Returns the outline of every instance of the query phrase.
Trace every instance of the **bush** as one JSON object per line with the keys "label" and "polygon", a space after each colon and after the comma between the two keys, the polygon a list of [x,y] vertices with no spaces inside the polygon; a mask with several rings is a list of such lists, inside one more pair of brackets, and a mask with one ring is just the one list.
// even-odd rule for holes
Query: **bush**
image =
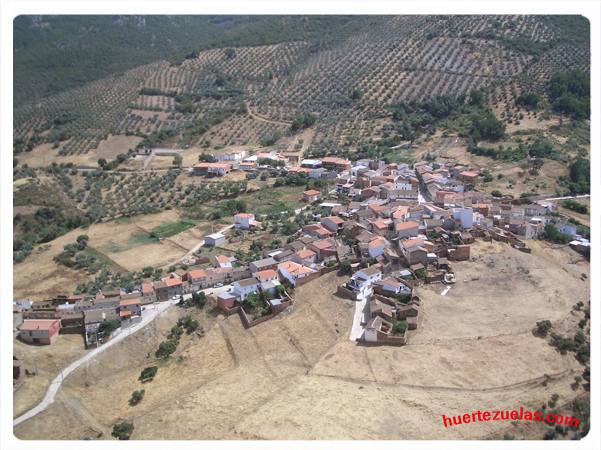
{"label": "bush", "polygon": [[396,321],[393,326],[392,329],[393,334],[397,334],[401,335],[405,333],[407,327],[407,323],[405,319],[401,319]]}
{"label": "bush", "polygon": [[116,438],[120,440],[129,440],[130,437],[134,429],[133,423],[126,421],[122,421],[114,424],[113,429],[111,435]]}
{"label": "bush", "polygon": [[178,320],[177,324],[179,327],[183,327],[186,331],[187,334],[190,334],[195,331],[199,328],[199,323],[189,315],[186,315]]}
{"label": "bush", "polygon": [[352,268],[350,262],[347,260],[345,259],[341,261],[339,266],[340,268],[340,273],[343,275],[350,275],[352,272]]}
{"label": "bush", "polygon": [[485,140],[496,141],[502,138],[505,132],[505,126],[501,121],[497,120],[492,111],[489,110],[480,114],[474,114],[471,119],[472,125],[470,131],[470,135],[476,142],[483,139]]}
{"label": "bush", "polygon": [[529,110],[535,110],[537,109],[541,99],[539,96],[533,93],[524,93],[517,97],[516,102],[517,105],[522,106]]}
{"label": "bush", "polygon": [[544,228],[543,232],[540,235],[541,238],[550,242],[560,244],[567,244],[572,238],[567,234],[559,232],[555,225],[549,222]]}
{"label": "bush", "polygon": [[546,336],[552,327],[552,323],[548,320],[541,320],[543,321],[538,321],[534,330],[533,331],[535,335],[540,336]]}
{"label": "bush", "polygon": [[111,334],[114,330],[118,329],[121,325],[120,321],[116,319],[112,319],[114,320],[105,320],[102,322],[100,324],[97,331],[98,335],[105,336],[107,336]]}
{"label": "bush", "polygon": [[156,358],[164,359],[168,358],[172,353],[174,353],[177,347],[177,342],[170,338],[169,340],[161,342],[155,354]]}
{"label": "bush", "polygon": [[130,406],[135,406],[143,399],[145,392],[144,388],[140,390],[137,390],[133,391],[131,397],[129,401]]}
{"label": "bush", "polygon": [[140,375],[139,380],[144,382],[147,381],[152,381],[152,380],[155,376],[158,370],[158,366],[150,366],[152,367],[147,367],[142,370]]}
{"label": "bush", "polygon": [[577,201],[570,199],[563,202],[563,206],[567,208],[568,209],[575,211],[582,214],[588,214],[588,208],[587,206],[577,202]]}
{"label": "bush", "polygon": [[317,118],[314,114],[308,113],[303,113],[305,114],[298,115],[294,118],[290,130],[293,134],[294,133],[302,129],[308,128],[315,124]]}

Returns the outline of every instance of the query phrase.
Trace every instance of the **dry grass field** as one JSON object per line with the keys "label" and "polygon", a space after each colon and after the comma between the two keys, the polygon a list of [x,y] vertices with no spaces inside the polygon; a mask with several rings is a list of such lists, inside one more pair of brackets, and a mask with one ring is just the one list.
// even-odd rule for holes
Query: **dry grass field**
{"label": "dry grass field", "polygon": [[332,295],[341,279],[334,272],[297,289],[294,309],[246,331],[236,315],[226,318],[203,312],[197,314],[207,333],[203,339],[184,337],[176,355],[161,365],[154,381],[145,385],[146,397],[134,408],[126,405],[130,392],[141,387],[136,378],[142,368],[152,363],[152,352],[182,311],[173,308],[165,317],[106,352],[97,361],[71,375],[58,400],[50,409],[15,429],[20,438],[74,439],[89,435],[92,429],[106,439],[113,423],[120,418],[134,421],[133,439],[407,439],[485,438],[516,427],[509,423],[483,423],[449,429],[443,427],[441,417],[488,408],[537,408],[555,392],[564,403],[582,393],[582,387],[572,391],[570,384],[583,368],[570,354],[562,356],[544,340],[531,335],[536,320],[552,319],[560,331],[573,330],[582,312],[571,311],[572,304],[588,298],[588,283],[581,280],[581,273],[588,273],[588,265],[569,249],[556,249],[533,241],[533,254],[526,254],[499,243],[478,243],[473,246],[473,260],[454,264],[458,281],[446,296],[441,296],[441,285],[434,284],[418,289],[424,305],[419,330],[411,334],[409,345],[402,347],[377,347],[357,345],[347,340],[355,304]]}
{"label": "dry grass field", "polygon": [[[14,392],[13,407],[13,416],[17,417],[35,405],[42,399],[51,380],[59,374],[59,370],[83,355],[85,351],[82,335],[59,335],[55,343],[51,346],[36,346],[27,344],[15,339],[13,343],[14,355],[22,361],[22,380]],[[35,372],[37,375],[25,375],[25,369]],[[61,351],[57,352],[58,347]]]}
{"label": "dry grass field", "polygon": [[76,229],[48,243],[37,246],[29,257],[22,262],[14,265],[13,280],[13,292],[16,298],[24,298],[36,300],[48,299],[55,295],[72,292],[77,284],[89,278],[85,273],[58,264],[52,259],[62,252],[64,246],[75,241],[80,234],[88,234],[90,247],[100,253],[113,263],[113,268],[120,270],[135,271],[147,266],[164,267],[175,263],[201,240],[210,229],[210,224],[205,222],[159,241],[147,236],[152,230],[162,225],[174,223],[182,219],[175,210],[167,210],[160,213],[140,216],[92,225],[85,229]]}

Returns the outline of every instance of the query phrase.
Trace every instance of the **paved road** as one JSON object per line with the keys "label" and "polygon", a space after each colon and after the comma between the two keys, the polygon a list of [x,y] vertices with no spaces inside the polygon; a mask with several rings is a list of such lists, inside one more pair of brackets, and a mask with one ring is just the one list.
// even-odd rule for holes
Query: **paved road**
{"label": "paved road", "polygon": [[52,381],[44,397],[40,403],[20,416],[13,420],[13,426],[16,426],[25,421],[31,418],[48,408],[54,402],[55,397],[63,382],[72,372],[84,364],[90,361],[98,355],[106,350],[147,325],[167,309],[178,302],[178,299],[154,304],[152,308],[146,307],[140,322],[128,328],[124,329],[117,335],[109,341],[96,349],[90,351],[80,358],[72,363],[61,371]]}
{"label": "paved road", "polygon": [[361,324],[365,319],[366,308],[367,302],[367,298],[360,301],[356,301],[355,306],[355,311],[353,321],[349,338],[351,341],[355,342],[362,337],[364,333],[364,329]]}

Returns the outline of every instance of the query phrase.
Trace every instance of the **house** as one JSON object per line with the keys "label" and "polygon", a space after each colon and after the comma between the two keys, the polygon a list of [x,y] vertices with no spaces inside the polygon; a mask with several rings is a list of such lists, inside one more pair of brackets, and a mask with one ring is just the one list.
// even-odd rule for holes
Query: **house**
{"label": "house", "polygon": [[223,245],[225,242],[225,235],[221,233],[212,233],[214,234],[207,235],[204,239],[204,245],[208,247],[217,247]]}
{"label": "house", "polygon": [[383,254],[388,242],[385,238],[381,237],[377,237],[368,243],[368,253],[371,258],[376,258],[382,254]]}
{"label": "house", "polygon": [[192,171],[193,175],[213,177],[219,176],[219,177],[227,175],[231,171],[232,167],[231,164],[220,162],[211,163],[207,162],[201,162],[193,166]]}
{"label": "house", "polygon": [[380,219],[377,219],[370,221],[371,229],[372,232],[381,236],[386,236],[388,231],[389,225],[386,220]]}
{"label": "house", "polygon": [[239,167],[240,170],[245,171],[253,171],[255,168],[256,170],[257,164],[254,162],[241,162],[238,167]]}
{"label": "house", "polygon": [[321,225],[330,231],[336,233],[340,230],[341,230],[343,226],[345,221],[340,218],[341,217],[335,216],[330,216],[328,217],[322,218],[320,221]]}
{"label": "house", "polygon": [[413,221],[408,221],[406,222],[395,223],[394,228],[395,234],[397,238],[402,239],[413,237],[417,237],[419,230],[419,224]]}
{"label": "house", "polygon": [[309,190],[304,192],[303,193],[303,201],[308,203],[312,203],[318,200],[320,195],[320,192],[316,190]]}
{"label": "house", "polygon": [[170,299],[176,296],[182,295],[182,280],[175,278],[167,278],[160,281],[154,283],[155,290],[158,301],[165,301]]}
{"label": "house", "polygon": [[473,209],[469,207],[464,208],[452,208],[452,215],[453,219],[458,220],[460,223],[461,227],[465,229],[473,227]]}
{"label": "house", "polygon": [[248,278],[246,279],[240,280],[233,283],[233,287],[232,294],[239,298],[242,301],[250,294],[259,290],[260,282],[255,278]]}
{"label": "house", "polygon": [[461,181],[468,182],[476,182],[480,175],[479,172],[473,171],[463,171],[459,173],[459,178]]}
{"label": "house", "polygon": [[156,295],[154,289],[153,283],[151,282],[142,282],[141,285],[142,302],[143,304],[147,304],[152,303],[156,301]]}
{"label": "house", "polygon": [[342,158],[334,157],[324,157],[321,161],[323,167],[328,169],[339,170],[337,171],[351,170],[351,163],[347,160]]}
{"label": "house", "polygon": [[234,216],[235,222],[235,229],[241,229],[248,230],[254,228],[258,228],[261,226],[261,222],[255,220],[254,214],[246,213],[239,213]]}
{"label": "house", "polygon": [[296,286],[297,281],[310,275],[316,272],[310,268],[294,262],[292,261],[286,261],[277,265],[278,273],[287,281],[294,286]]}
{"label": "house", "polygon": [[272,269],[256,272],[254,275],[257,280],[260,284],[261,291],[270,293],[275,295],[280,284],[277,272]]}
{"label": "house", "polygon": [[234,258],[223,255],[217,255],[216,257],[215,255],[215,260],[217,267],[222,268],[232,268],[232,264]]}
{"label": "house", "polygon": [[317,254],[313,251],[309,249],[303,249],[298,251],[293,254],[291,260],[299,264],[307,266],[311,265],[315,262],[317,258]]}
{"label": "house", "polygon": [[137,297],[132,298],[122,299],[119,304],[119,315],[121,319],[129,319],[141,315],[141,298]]}
{"label": "house", "polygon": [[268,257],[260,260],[255,261],[251,262],[249,266],[251,273],[253,273],[269,269],[274,269],[277,267],[277,263],[273,257]]}
{"label": "house", "polygon": [[387,277],[380,281],[375,284],[379,289],[385,293],[393,295],[404,294],[411,294],[412,290],[408,285],[396,279],[391,277]]}
{"label": "house", "polygon": [[304,168],[313,169],[321,168],[322,164],[321,160],[315,159],[303,159],[301,162],[300,166]]}
{"label": "house", "polygon": [[318,260],[322,260],[327,257],[335,254],[335,249],[336,243],[334,239],[321,239],[313,242],[309,244],[309,248],[316,253]]}
{"label": "house", "polygon": [[358,299],[366,298],[373,293],[372,285],[376,282],[382,280],[382,274],[380,264],[376,264],[360,270],[353,274],[350,280],[346,285],[346,287],[356,292],[357,298]]}
{"label": "house", "polygon": [[417,238],[411,238],[400,241],[400,249],[408,264],[422,263],[422,264],[426,265],[428,260],[426,255],[433,249],[433,245],[425,239]]}
{"label": "house", "polygon": [[331,236],[335,233],[331,231],[320,224],[310,224],[303,227],[302,231],[308,235],[319,239],[323,239]]}
{"label": "house", "polygon": [[267,281],[271,281],[278,280],[278,276],[276,271],[273,269],[266,269],[268,270],[264,270],[256,272],[252,275],[261,283],[263,283]]}
{"label": "house", "polygon": [[31,344],[50,345],[55,342],[59,332],[60,327],[60,323],[59,319],[25,319],[19,328],[19,336],[22,341]]}
{"label": "house", "polygon": [[223,292],[217,295],[217,303],[219,308],[223,311],[227,313],[232,308],[235,306],[235,302],[237,297],[228,292]]}
{"label": "house", "polygon": [[231,152],[217,155],[214,156],[217,161],[220,162],[229,161],[234,162],[238,162],[242,160],[243,160],[246,155],[246,151],[244,150],[236,150]]}
{"label": "house", "polygon": [[188,280],[193,290],[197,290],[208,287],[208,282],[207,275],[204,269],[200,268],[196,269],[188,271]]}

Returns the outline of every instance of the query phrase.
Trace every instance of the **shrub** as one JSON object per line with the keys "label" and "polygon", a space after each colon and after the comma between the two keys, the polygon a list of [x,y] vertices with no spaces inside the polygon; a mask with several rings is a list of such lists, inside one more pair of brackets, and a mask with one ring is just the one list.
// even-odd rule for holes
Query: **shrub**
{"label": "shrub", "polygon": [[543,321],[538,321],[534,330],[533,331],[535,335],[540,336],[546,336],[552,327],[552,323],[548,320],[541,320]]}
{"label": "shrub", "polygon": [[308,128],[316,123],[317,118],[314,114],[308,113],[303,113],[305,114],[298,115],[294,118],[290,130],[293,134],[294,133],[302,129]]}
{"label": "shrub", "polygon": [[157,358],[165,359],[169,357],[173,353],[174,353],[177,347],[177,342],[170,338],[169,340],[161,342],[155,354]]}
{"label": "shrub", "polygon": [[129,440],[130,437],[134,429],[133,423],[124,420],[120,422],[114,424],[113,429],[111,435],[116,438],[120,440]]}
{"label": "shrub", "polygon": [[152,380],[155,376],[158,370],[158,366],[150,366],[152,367],[147,367],[142,370],[140,375],[139,380],[144,382],[147,381],[152,381]]}
{"label": "shrub", "polygon": [[577,202],[577,201],[570,199],[563,202],[563,206],[567,208],[568,209],[575,211],[582,214],[587,214],[588,212],[588,208],[587,206]]}
{"label": "shrub", "polygon": [[401,335],[405,333],[407,327],[407,323],[405,319],[401,319],[396,321],[393,326],[392,329],[393,334],[397,334]]}
{"label": "shrub", "polygon": [[189,315],[187,315],[179,319],[177,323],[178,327],[183,327],[186,331],[187,334],[190,334],[195,331],[199,328],[199,323]]}
{"label": "shrub", "polygon": [[144,388],[140,390],[137,390],[133,391],[131,397],[129,401],[130,406],[135,406],[143,399],[145,392]]}
{"label": "shrub", "polygon": [[540,235],[541,238],[550,242],[554,243],[563,244],[567,244],[571,239],[569,235],[564,233],[559,232],[555,225],[551,223],[545,225],[543,232]]}

